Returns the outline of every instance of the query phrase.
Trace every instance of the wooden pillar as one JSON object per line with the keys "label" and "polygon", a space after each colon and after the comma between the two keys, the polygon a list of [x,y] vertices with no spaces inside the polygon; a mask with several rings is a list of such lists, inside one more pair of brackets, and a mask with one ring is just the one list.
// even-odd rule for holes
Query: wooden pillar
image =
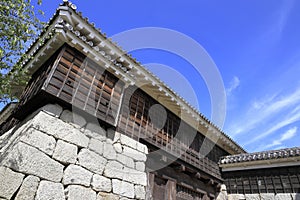
{"label": "wooden pillar", "polygon": [[166,191],[166,196],[165,194],[166,200],[176,200],[176,182],[172,180],[168,180],[167,183],[165,193]]}
{"label": "wooden pillar", "polygon": [[148,175],[148,182],[146,190],[146,199],[152,199],[154,186],[154,182],[155,174],[149,172]]}

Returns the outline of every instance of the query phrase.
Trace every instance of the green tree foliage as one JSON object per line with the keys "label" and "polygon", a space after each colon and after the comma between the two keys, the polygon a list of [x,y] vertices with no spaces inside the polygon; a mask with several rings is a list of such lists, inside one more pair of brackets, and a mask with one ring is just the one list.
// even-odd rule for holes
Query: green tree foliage
{"label": "green tree foliage", "polygon": [[[1,0],[0,5],[0,70],[1,74],[0,79],[0,102],[6,102],[12,100],[16,98],[13,93],[13,90],[17,87],[21,87],[25,85],[29,78],[26,73],[25,69],[22,69],[21,60],[26,58],[25,51],[29,44],[34,40],[38,33],[42,28],[43,24],[38,18],[38,14],[42,12],[37,12],[32,4],[31,0]],[[40,4],[41,0],[36,3]]]}

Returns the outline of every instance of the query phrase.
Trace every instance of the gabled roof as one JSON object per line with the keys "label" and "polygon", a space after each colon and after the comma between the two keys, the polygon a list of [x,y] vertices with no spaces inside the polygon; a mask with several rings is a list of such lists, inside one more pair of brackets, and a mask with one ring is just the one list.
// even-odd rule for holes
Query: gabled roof
{"label": "gabled roof", "polygon": [[88,19],[83,17],[81,13],[76,11],[76,6],[67,0],[64,0],[48,23],[44,31],[42,31],[37,40],[32,44],[27,52],[31,57],[23,63],[30,73],[34,73],[42,63],[46,60],[60,47],[65,43],[79,50],[94,61],[101,64],[107,70],[111,72],[119,78],[129,85],[143,85],[143,90],[155,99],[159,99],[159,102],[177,115],[181,113],[179,117],[183,119],[189,124],[213,141],[219,146],[232,154],[245,153],[245,150],[235,142],[221,130],[164,83],[156,76],[145,68],[120,47],[114,43],[92,23],[89,22]]}
{"label": "gabled roof", "polygon": [[288,148],[277,150],[264,151],[260,152],[242,154],[226,156],[222,157],[219,162],[219,166],[223,168],[223,171],[236,170],[241,170],[259,168],[265,168],[261,166],[264,165],[268,165],[264,167],[274,167],[283,166],[296,165],[300,165],[300,147],[296,147],[292,148]]}

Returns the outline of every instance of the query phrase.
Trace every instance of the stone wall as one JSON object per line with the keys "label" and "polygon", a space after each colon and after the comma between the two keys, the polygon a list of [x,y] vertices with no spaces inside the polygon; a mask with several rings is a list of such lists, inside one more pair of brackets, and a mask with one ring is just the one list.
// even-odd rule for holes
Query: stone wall
{"label": "stone wall", "polygon": [[63,110],[61,106],[49,104],[40,109],[24,120],[23,124],[9,131],[0,137],[0,200],[5,199],[12,199],[25,200],[33,199],[40,200],[53,199],[57,200],[64,199],[74,200],[131,199],[145,199],[145,191],[147,183],[147,176],[145,170],[146,155],[148,151],[146,146],[130,138],[110,129],[106,130],[97,123],[92,123],[81,115],[72,112],[68,110]]}
{"label": "stone wall", "polygon": [[272,193],[263,193],[259,194],[229,194],[228,196],[228,200],[300,200],[300,195],[297,193],[280,193],[276,194]]}
{"label": "stone wall", "polygon": [[300,193],[276,193],[278,194],[270,193],[252,194],[227,194],[225,185],[221,185],[221,190],[217,197],[217,200],[300,200]]}

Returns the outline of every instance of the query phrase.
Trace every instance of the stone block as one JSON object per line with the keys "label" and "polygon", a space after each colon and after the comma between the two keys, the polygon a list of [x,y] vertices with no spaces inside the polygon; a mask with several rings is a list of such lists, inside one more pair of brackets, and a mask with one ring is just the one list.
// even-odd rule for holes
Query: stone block
{"label": "stone block", "polygon": [[62,107],[57,104],[48,104],[44,106],[39,109],[53,116],[58,117],[60,116],[63,110]]}
{"label": "stone block", "polygon": [[97,134],[94,134],[100,136],[100,138],[94,138],[97,139],[103,139],[105,138],[106,140],[106,133],[107,133],[105,129],[101,127],[99,123],[98,122],[94,122],[92,123],[88,123],[86,127],[86,131],[88,132],[92,132]]}
{"label": "stone block", "polygon": [[90,140],[89,146],[88,146],[90,150],[91,150],[99,154],[100,155],[104,154],[103,153],[104,143],[105,142],[92,138]]}
{"label": "stone block", "polygon": [[16,171],[22,172],[28,174],[34,175],[44,179],[50,180],[55,182],[59,182],[63,175],[63,170],[64,166],[56,161],[52,159],[44,153],[33,147],[21,142],[14,146],[12,150],[8,155],[3,161],[4,165]]}
{"label": "stone block", "polygon": [[65,169],[63,179],[63,184],[66,185],[74,184],[81,185],[89,187],[90,185],[93,174],[89,171],[79,166],[75,165],[70,165]]}
{"label": "stone block", "polygon": [[52,155],[56,144],[56,141],[54,137],[50,136],[32,128],[30,128],[20,139],[20,141],[35,147],[47,154],[50,155]]}
{"label": "stone block", "polygon": [[74,164],[76,162],[78,147],[74,145],[61,140],[58,140],[58,141],[53,154],[53,158],[63,163],[67,164],[72,163]]}
{"label": "stone block", "polygon": [[132,158],[137,161],[143,161],[145,162],[147,158],[145,154],[139,151],[138,151],[126,146],[123,147],[123,153],[121,153],[127,156]]}
{"label": "stone block", "polygon": [[69,185],[67,189],[67,199],[72,200],[96,200],[96,192],[92,190],[92,189],[77,185]]}
{"label": "stone block", "polygon": [[120,143],[123,145],[125,145],[132,148],[133,149],[137,149],[137,141],[123,134],[121,134],[120,137]]}
{"label": "stone block", "polygon": [[120,200],[119,195],[117,195],[110,193],[99,192],[97,196],[97,200],[119,200],[119,198]]}
{"label": "stone block", "polygon": [[138,171],[134,169],[126,167],[122,164],[116,161],[109,161],[106,166],[104,172],[104,176],[111,178],[115,178],[119,179],[136,184],[142,185],[146,186],[147,182],[147,177],[145,172]]}
{"label": "stone block", "polygon": [[105,144],[104,142],[104,147],[103,156],[106,158],[110,160],[114,160],[116,159],[116,155],[117,155],[112,143],[108,142],[106,142]]}
{"label": "stone block", "polygon": [[53,136],[56,138],[66,141],[81,147],[87,147],[89,142],[89,138],[84,134],[80,132],[80,130],[75,128],[71,125],[61,120],[47,114],[43,112],[39,112],[34,118],[32,121],[32,125],[34,128]]}
{"label": "stone block", "polygon": [[92,180],[91,184],[93,189],[96,191],[101,192],[111,192],[112,188],[111,180],[110,179],[100,175],[96,174],[94,174]]}
{"label": "stone block", "polygon": [[124,170],[123,172],[124,165],[123,165],[120,163],[116,161],[108,161],[107,165],[105,167],[104,172],[104,176],[111,178],[114,178],[123,179],[124,175]]}
{"label": "stone block", "polygon": [[117,180],[119,179],[112,179],[113,193],[126,197],[130,198],[134,198],[135,193],[134,192],[134,185],[128,182]]}
{"label": "stone block", "polygon": [[38,188],[40,180],[39,178],[35,176],[30,175],[26,177],[23,182],[18,193],[17,194],[15,200],[34,200],[34,198]]}
{"label": "stone block", "polygon": [[113,145],[116,152],[118,153],[122,153],[123,152],[123,148],[121,144],[119,143],[114,143]]}
{"label": "stone block", "polygon": [[10,199],[20,186],[22,183],[24,176],[23,174],[19,173],[17,173],[8,168],[4,167],[0,167],[0,178],[1,182],[0,187],[0,197]]}
{"label": "stone block", "polygon": [[66,122],[69,123],[70,123],[80,126],[78,127],[83,127],[86,123],[85,117],[84,119],[81,115],[80,115],[76,113],[69,110],[64,110],[61,115],[60,118],[61,119]]}
{"label": "stone block", "polygon": [[133,159],[124,155],[120,154],[117,154],[117,156],[116,160],[121,163],[128,167],[132,168],[136,167],[135,166]]}
{"label": "stone block", "polygon": [[136,146],[137,144],[137,150],[145,154],[148,154],[148,147],[145,145],[139,142],[137,142]]}
{"label": "stone block", "polygon": [[37,191],[35,200],[49,200],[53,199],[58,200],[65,200],[64,189],[62,184],[60,183],[56,183],[48,181],[41,181],[40,183]]}
{"label": "stone block", "polygon": [[289,193],[279,193],[275,195],[275,200],[293,200],[292,197],[293,196]]}
{"label": "stone block", "polygon": [[242,194],[229,194],[228,196],[228,200],[245,200],[245,196]]}
{"label": "stone block", "polygon": [[143,162],[135,162],[135,168],[136,170],[144,172],[145,170],[145,163]]}
{"label": "stone block", "polygon": [[216,200],[227,200],[228,199],[227,194],[227,192],[226,191],[222,191],[218,193],[217,196]]}
{"label": "stone block", "polygon": [[124,168],[123,176],[123,180],[136,184],[146,186],[147,184],[147,176],[145,172],[138,171],[134,169],[128,168]]}
{"label": "stone block", "polygon": [[260,195],[258,194],[245,194],[245,199],[248,200],[260,200]]}
{"label": "stone block", "polygon": [[260,200],[275,200],[275,194],[273,193],[261,193],[260,196]]}
{"label": "stone block", "polygon": [[135,195],[135,199],[145,199],[146,194],[145,187],[140,185],[135,185],[134,187]]}
{"label": "stone block", "polygon": [[91,151],[87,149],[83,149],[79,152],[78,157],[78,164],[86,168],[95,173],[102,175],[104,169],[107,162],[107,160],[101,156],[96,153]]}

